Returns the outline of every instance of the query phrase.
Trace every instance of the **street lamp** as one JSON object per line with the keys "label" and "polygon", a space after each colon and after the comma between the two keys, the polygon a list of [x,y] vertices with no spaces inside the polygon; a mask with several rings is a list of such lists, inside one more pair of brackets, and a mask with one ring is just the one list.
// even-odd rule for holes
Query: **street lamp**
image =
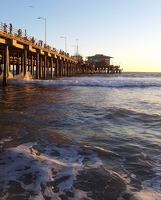
{"label": "street lamp", "polygon": [[78,54],[78,39],[76,39],[77,43],[77,56]]}
{"label": "street lamp", "polygon": [[43,19],[45,22],[45,45],[46,43],[46,18],[40,17],[36,18],[39,19]]}
{"label": "street lamp", "polygon": [[65,51],[67,54],[67,41],[66,37],[62,36],[60,37],[65,39]]}

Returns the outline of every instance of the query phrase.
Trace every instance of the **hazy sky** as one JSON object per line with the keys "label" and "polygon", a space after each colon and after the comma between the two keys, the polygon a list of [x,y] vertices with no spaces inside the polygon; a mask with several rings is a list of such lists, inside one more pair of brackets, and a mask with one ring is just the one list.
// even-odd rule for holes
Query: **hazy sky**
{"label": "hazy sky", "polygon": [[97,54],[102,54],[114,57],[111,61],[114,64],[120,64],[124,71],[152,71],[161,72],[161,0],[7,0],[3,1],[1,0],[1,10],[0,14],[1,22],[8,24],[12,23],[13,27],[17,29],[27,30],[27,34],[36,38],[45,41],[45,21],[41,19],[38,20],[37,17],[41,17],[46,18],[46,28],[47,44],[58,49],[65,50],[65,39],[60,37],[63,36],[67,38],[67,51],[72,55],[76,52],[77,38],[78,40],[78,49],[80,54],[85,58]]}

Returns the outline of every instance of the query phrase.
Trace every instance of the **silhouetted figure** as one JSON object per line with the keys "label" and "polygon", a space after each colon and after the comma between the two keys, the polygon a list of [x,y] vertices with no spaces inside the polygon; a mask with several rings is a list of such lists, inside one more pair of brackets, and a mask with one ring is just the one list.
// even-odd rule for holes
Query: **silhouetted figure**
{"label": "silhouetted figure", "polygon": [[25,28],[25,37],[27,34],[27,32]]}
{"label": "silhouetted figure", "polygon": [[12,24],[10,22],[10,34],[12,34]]}
{"label": "silhouetted figure", "polygon": [[4,26],[4,32],[7,32],[7,26],[5,22],[3,28]]}
{"label": "silhouetted figure", "polygon": [[20,28],[18,31],[18,36],[21,37],[22,35],[22,30]]}
{"label": "silhouetted figure", "polygon": [[35,40],[33,36],[31,39],[32,44],[33,43],[35,43]]}
{"label": "silhouetted figure", "polygon": [[42,46],[43,41],[41,40],[39,40],[39,45]]}

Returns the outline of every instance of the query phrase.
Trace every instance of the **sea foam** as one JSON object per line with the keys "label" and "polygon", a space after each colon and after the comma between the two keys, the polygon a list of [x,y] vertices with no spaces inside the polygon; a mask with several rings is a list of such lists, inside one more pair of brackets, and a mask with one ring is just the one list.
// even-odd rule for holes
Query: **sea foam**
{"label": "sea foam", "polygon": [[[6,149],[4,153],[0,153],[1,158],[0,167],[1,168],[0,173],[1,178],[0,182],[3,182],[3,186],[1,192],[1,199],[4,199],[8,196],[13,192],[12,196],[17,194],[16,188],[19,187],[19,193],[24,196],[30,196],[29,200],[30,199],[44,199],[44,197],[52,197],[52,199],[59,199],[59,195],[64,195],[67,193],[71,193],[72,196],[77,199],[84,199],[82,198],[90,199],[84,191],[74,188],[73,184],[79,171],[91,168],[96,168],[102,164],[95,153],[91,151],[84,151],[78,147],[72,146],[65,147],[49,146],[38,146],[37,143],[26,143],[12,148]],[[86,156],[91,161],[86,165],[82,162]],[[40,152],[42,153],[38,152],[38,148]]]}

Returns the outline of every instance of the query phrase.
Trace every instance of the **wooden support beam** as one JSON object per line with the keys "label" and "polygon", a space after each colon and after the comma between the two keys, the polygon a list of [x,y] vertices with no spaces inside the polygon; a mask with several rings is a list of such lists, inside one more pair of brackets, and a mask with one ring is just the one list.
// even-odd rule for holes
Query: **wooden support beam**
{"label": "wooden support beam", "polygon": [[9,50],[8,45],[4,45],[4,63],[3,78],[3,85],[6,86],[7,84],[7,79],[9,71]]}
{"label": "wooden support beam", "polygon": [[27,50],[24,50],[24,75],[26,75],[27,69]]}
{"label": "wooden support beam", "polygon": [[39,79],[39,59],[40,55],[38,51],[37,50],[36,57],[36,79]]}

